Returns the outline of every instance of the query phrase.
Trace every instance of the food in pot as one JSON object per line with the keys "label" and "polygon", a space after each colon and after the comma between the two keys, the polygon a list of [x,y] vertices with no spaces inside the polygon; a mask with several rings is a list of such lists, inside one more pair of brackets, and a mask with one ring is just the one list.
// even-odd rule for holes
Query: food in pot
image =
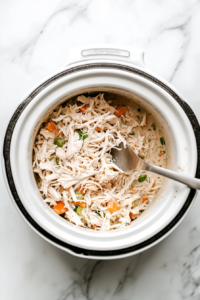
{"label": "food in pot", "polygon": [[105,100],[103,93],[93,97],[82,95],[57,107],[40,128],[35,140],[33,150],[33,169],[39,190],[45,202],[59,215],[76,225],[96,230],[110,230],[124,227],[131,224],[153,201],[162,184],[162,178],[155,174],[143,171],[136,171],[128,175],[123,173],[113,162],[109,152],[111,148],[116,147],[122,142],[126,145],[127,141],[137,154],[148,162],[162,167],[166,167],[166,158],[165,139],[158,125],[150,114],[136,104],[132,106],[128,105],[113,106],[111,102]]}

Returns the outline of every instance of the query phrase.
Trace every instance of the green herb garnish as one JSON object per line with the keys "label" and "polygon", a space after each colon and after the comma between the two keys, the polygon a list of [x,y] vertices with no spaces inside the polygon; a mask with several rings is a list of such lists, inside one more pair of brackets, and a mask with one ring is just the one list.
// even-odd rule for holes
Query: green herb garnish
{"label": "green herb garnish", "polygon": [[79,134],[80,138],[82,138],[82,140],[84,140],[88,137],[88,133],[87,132],[83,132],[79,129],[75,131]]}
{"label": "green herb garnish", "polygon": [[152,127],[155,132],[156,129],[156,124],[154,123],[150,126]]}
{"label": "green herb garnish", "polygon": [[96,211],[95,212],[100,218],[101,216],[100,212]]}
{"label": "green herb garnish", "polygon": [[130,135],[135,135],[135,132],[131,132],[133,133],[130,133]]}
{"label": "green herb garnish", "polygon": [[56,164],[59,165],[59,159],[60,158],[56,157]]}
{"label": "green herb garnish", "polygon": [[54,144],[58,146],[58,147],[62,147],[64,145],[65,141],[63,139],[59,138],[55,138],[54,140]]}
{"label": "green herb garnish", "polygon": [[78,207],[77,204],[73,210],[76,212],[77,212]]}
{"label": "green herb garnish", "polygon": [[161,145],[165,145],[165,142],[164,137],[161,137],[160,140]]}
{"label": "green herb garnish", "polygon": [[140,175],[138,179],[139,182],[142,182],[146,180],[147,179],[147,175],[145,173],[144,175]]}
{"label": "green herb garnish", "polygon": [[82,139],[85,140],[88,136],[88,134],[84,134],[86,135],[83,135]]}

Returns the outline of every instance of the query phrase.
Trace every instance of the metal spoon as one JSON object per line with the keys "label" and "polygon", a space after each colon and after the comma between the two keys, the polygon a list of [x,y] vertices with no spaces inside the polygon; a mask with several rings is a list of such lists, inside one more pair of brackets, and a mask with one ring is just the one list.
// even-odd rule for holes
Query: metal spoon
{"label": "metal spoon", "polygon": [[119,144],[118,149],[114,148],[111,149],[111,154],[113,158],[113,162],[122,170],[125,172],[129,172],[135,170],[144,170],[152,172],[160,175],[174,180],[182,183],[192,188],[196,189],[200,189],[200,179],[198,179],[191,177],[192,176],[182,174],[166,169],[152,165],[146,162],[137,155],[131,147],[127,143],[127,147],[125,149],[123,142]]}

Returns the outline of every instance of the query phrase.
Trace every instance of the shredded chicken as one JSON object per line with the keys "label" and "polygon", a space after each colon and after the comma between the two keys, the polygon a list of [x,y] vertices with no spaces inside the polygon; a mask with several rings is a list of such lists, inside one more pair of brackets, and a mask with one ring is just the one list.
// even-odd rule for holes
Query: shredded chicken
{"label": "shredded chicken", "polygon": [[[109,152],[111,148],[116,147],[122,142],[130,144],[138,155],[151,163],[164,167],[166,163],[165,142],[162,133],[150,114],[136,105],[132,107],[126,106],[125,111],[120,117],[115,115],[118,108],[112,106],[110,102],[105,100],[103,93],[95,97],[78,96],[76,101],[72,100],[54,110],[48,121],[44,122],[37,135],[33,149],[33,170],[36,175],[36,179],[39,190],[44,200],[53,209],[56,204],[61,203],[66,208],[64,213],[60,214],[72,223],[82,227],[98,230],[110,230],[125,227],[138,217],[152,202],[162,183],[162,178],[154,174],[141,171],[134,172],[130,175],[124,174],[113,162]],[[49,131],[46,125],[50,119],[54,122],[55,130]]]}

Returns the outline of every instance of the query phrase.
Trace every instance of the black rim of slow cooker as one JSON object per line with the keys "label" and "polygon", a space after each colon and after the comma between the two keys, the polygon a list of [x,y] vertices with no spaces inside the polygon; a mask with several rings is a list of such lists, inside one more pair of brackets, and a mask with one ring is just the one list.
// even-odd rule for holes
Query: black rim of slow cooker
{"label": "black rim of slow cooker", "polygon": [[176,225],[186,212],[191,204],[196,192],[194,189],[191,189],[189,195],[182,208],[175,218],[163,229],[152,237],[145,241],[136,245],[124,249],[109,251],[103,251],[89,250],[73,246],[58,239],[51,235],[38,225],[28,213],[22,203],[18,195],[13,178],[10,161],[10,148],[13,131],[18,120],[23,111],[26,107],[34,98],[38,94],[53,82],[64,76],[77,72],[92,69],[97,69],[101,68],[108,69],[118,69],[118,70],[130,72],[149,80],[163,89],[172,96],[175,101],[179,104],[187,116],[193,128],[197,145],[197,152],[198,159],[197,163],[196,178],[200,178],[200,127],[197,119],[194,113],[188,104],[184,101],[169,87],[161,81],[149,74],[136,68],[120,64],[106,63],[92,63],[90,64],[82,65],[65,70],[55,75],[47,80],[35,89],[18,107],[14,113],[8,125],[4,139],[3,152],[5,163],[5,169],[10,190],[15,201],[19,209],[23,214],[27,220],[42,236],[56,244],[77,254],[81,254],[87,256],[121,256],[125,254],[132,253],[149,246],[162,238]]}

